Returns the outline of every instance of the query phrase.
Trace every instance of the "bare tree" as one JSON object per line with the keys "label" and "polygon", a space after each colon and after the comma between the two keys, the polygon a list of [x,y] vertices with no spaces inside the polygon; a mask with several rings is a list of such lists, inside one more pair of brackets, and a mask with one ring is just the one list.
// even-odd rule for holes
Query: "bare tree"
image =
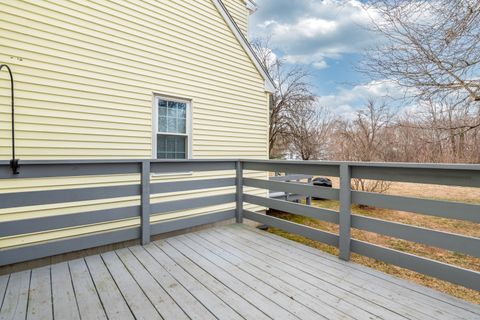
{"label": "bare tree", "polygon": [[[357,111],[356,116],[353,120],[345,120],[337,122],[336,137],[337,153],[333,155],[337,159],[353,161],[392,161],[393,157],[391,153],[397,151],[392,146],[391,139],[387,139],[389,136],[389,131],[394,115],[391,109],[384,104],[378,104],[373,100],[369,100],[365,108]],[[352,187],[356,190],[366,191],[385,192],[390,186],[389,182],[373,180],[356,179],[352,179]]]}
{"label": "bare tree", "polygon": [[357,111],[355,119],[351,120],[345,120],[339,123],[338,134],[346,146],[350,151],[339,156],[344,160],[361,161],[384,161],[388,154],[385,150],[390,148],[385,148],[388,143],[382,135],[391,123],[394,116],[393,111],[384,104],[378,104],[373,100],[368,100],[366,107]]}
{"label": "bare tree", "polygon": [[292,120],[289,124],[289,145],[292,154],[296,155],[303,160],[323,159],[327,158],[328,146],[330,142],[335,117],[326,106],[320,106],[312,104],[298,110],[292,114]]}
{"label": "bare tree", "polygon": [[384,40],[380,46],[369,51],[366,58],[363,70],[376,78],[393,80],[401,86],[409,90],[410,94],[423,100],[431,100],[435,101],[447,99],[456,101],[468,99],[472,102],[480,102],[480,0],[418,0],[414,1],[394,0],[371,0],[368,5],[370,12],[375,12],[372,16],[373,28]]}
{"label": "bare tree", "polygon": [[285,65],[283,61],[276,56],[270,48],[269,39],[256,39],[250,44],[266,67],[274,81],[276,85],[276,90],[271,96],[269,120],[270,120],[269,131],[269,153],[271,158],[276,158],[280,156],[287,146],[285,142],[289,133],[290,125],[293,120],[293,115],[306,106],[313,102],[315,98],[313,94],[308,80],[309,75],[304,67]]}

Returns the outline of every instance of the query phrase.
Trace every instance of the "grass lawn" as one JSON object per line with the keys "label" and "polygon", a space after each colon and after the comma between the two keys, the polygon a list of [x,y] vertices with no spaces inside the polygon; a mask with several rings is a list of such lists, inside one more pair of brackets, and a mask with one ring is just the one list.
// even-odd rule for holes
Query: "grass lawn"
{"label": "grass lawn", "polygon": [[[480,259],[446,250],[360,230],[352,229],[352,237],[398,250],[419,255],[473,270],[480,271]],[[464,221],[441,218],[405,212],[375,208],[366,208],[354,206],[352,212],[362,215],[418,226],[476,237],[480,237],[480,229],[477,224]],[[396,276],[418,283],[475,303],[480,304],[480,292],[472,290],[411,271],[355,254],[352,254],[352,261],[359,263]],[[433,186],[403,183],[393,183],[391,187],[387,193],[391,194],[474,203],[480,204],[480,190],[473,188],[468,188]],[[314,219],[272,210],[269,211],[270,215],[323,230],[338,233],[338,226],[333,224]],[[338,256],[337,248],[314,241],[274,228],[269,228],[270,232],[288,238]],[[314,200],[312,205],[324,208],[339,210],[339,201],[324,200]],[[334,181],[334,186],[339,182]]]}

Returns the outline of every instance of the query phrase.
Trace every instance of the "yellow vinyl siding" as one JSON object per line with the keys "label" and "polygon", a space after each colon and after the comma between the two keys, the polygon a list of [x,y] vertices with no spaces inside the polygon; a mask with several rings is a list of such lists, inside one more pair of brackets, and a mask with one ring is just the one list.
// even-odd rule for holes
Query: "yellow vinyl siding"
{"label": "yellow vinyl siding", "polygon": [[[192,158],[251,158],[264,159],[268,157],[268,97],[264,89],[264,80],[215,7],[211,0],[186,1],[182,0],[68,0],[60,1],[38,0],[12,0],[0,2],[0,62],[11,65],[15,77],[17,156],[22,159],[150,158],[152,154],[152,103],[154,94],[173,96],[192,100]],[[48,179],[1,180],[0,192],[12,192],[136,183],[139,175]],[[0,220],[5,221],[50,215],[88,211],[138,204],[138,197],[0,210]],[[125,221],[0,239],[0,248],[139,224],[138,218]],[[9,82],[5,72],[0,74],[0,159],[10,159]],[[185,177],[152,177],[152,182],[172,180],[224,176],[223,173],[198,173]],[[242,1],[233,1],[234,5],[226,4],[235,20],[247,11]],[[185,198],[233,191],[232,187],[206,192],[200,191],[178,196]],[[151,202],[175,199],[174,195],[153,196]],[[185,215],[205,213],[203,209],[162,216],[166,218],[181,214]],[[236,21],[246,33],[246,14],[244,23]],[[233,205],[223,205],[207,209],[222,209]],[[260,173],[252,173],[257,177],[265,177]]]}
{"label": "yellow vinyl siding", "polygon": [[225,6],[234,19],[234,20],[244,35],[247,36],[248,32],[248,19],[249,13],[244,0],[222,0]]}

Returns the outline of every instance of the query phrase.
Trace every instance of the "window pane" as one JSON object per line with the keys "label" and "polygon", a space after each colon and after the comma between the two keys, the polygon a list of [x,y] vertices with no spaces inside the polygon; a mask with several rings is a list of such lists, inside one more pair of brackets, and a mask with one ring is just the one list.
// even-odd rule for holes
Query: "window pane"
{"label": "window pane", "polygon": [[168,111],[167,115],[168,117],[172,117],[176,118],[177,117],[177,113],[178,103],[174,102],[168,102]]}
{"label": "window pane", "polygon": [[177,137],[176,142],[176,152],[185,152],[185,137]]}
{"label": "window pane", "polygon": [[167,119],[166,117],[162,117],[160,116],[158,120],[158,131],[161,132],[167,132]]}
{"label": "window pane", "polygon": [[161,159],[165,159],[166,157],[166,136],[158,135],[157,136],[157,158]]}
{"label": "window pane", "polygon": [[178,103],[178,117],[181,118],[185,119],[186,117],[186,103]]}
{"label": "window pane", "polygon": [[158,104],[159,107],[167,107],[167,101],[159,99]]}
{"label": "window pane", "polygon": [[174,136],[167,136],[167,140],[166,151],[169,152],[175,152],[176,142],[176,137]]}
{"label": "window pane", "polygon": [[186,159],[186,146],[187,138],[182,136],[157,135],[157,158],[162,159]]}
{"label": "window pane", "polygon": [[177,132],[180,133],[186,133],[186,119],[178,119],[177,122]]}
{"label": "window pane", "polygon": [[167,113],[167,108],[165,107],[159,107],[159,116],[162,117],[166,117]]}
{"label": "window pane", "polygon": [[185,158],[185,153],[176,153],[176,159],[185,159],[186,157]]}
{"label": "window pane", "polygon": [[170,132],[175,133],[177,132],[177,122],[176,118],[172,118],[168,117],[167,120],[167,128],[166,132]]}

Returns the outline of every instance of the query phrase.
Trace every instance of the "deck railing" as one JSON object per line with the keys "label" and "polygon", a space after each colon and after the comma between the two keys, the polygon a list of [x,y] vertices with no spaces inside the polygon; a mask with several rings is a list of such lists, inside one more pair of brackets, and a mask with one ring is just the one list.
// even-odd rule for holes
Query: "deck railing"
{"label": "deck railing", "polygon": [[[444,165],[389,163],[363,163],[349,162],[242,160],[146,160],[100,161],[22,161],[19,175],[12,176],[8,161],[0,162],[0,179],[13,179],[126,174],[139,174],[141,183],[115,186],[5,193],[0,194],[0,209],[39,205],[135,196],[140,197],[140,205],[60,215],[39,216],[20,220],[0,221],[0,237],[14,236],[140,217],[140,225],[14,247],[0,249],[0,265],[4,265],[117,242],[138,239],[144,244],[148,243],[152,235],[235,218],[238,224],[246,218],[340,248],[338,257],[348,261],[352,252],[389,263],[480,291],[480,273],[423,257],[351,238],[351,232],[353,228],[453,251],[480,258],[480,239],[472,237],[368,217],[352,213],[352,204],[357,204],[480,223],[480,205],[357,191],[351,190],[351,179],[364,179],[472,187],[480,187],[480,165]],[[331,188],[261,179],[244,176],[244,171],[284,172],[335,177],[340,178],[340,188]],[[340,211],[335,211],[256,195],[251,192],[244,192],[244,187],[281,191],[340,201]],[[339,233],[335,234],[285,220],[244,209],[244,203],[252,204],[321,220],[339,225]],[[214,171],[231,169],[232,177],[152,183],[150,179],[151,173],[164,174],[192,171]],[[232,187],[232,193],[151,203],[151,195],[165,193],[215,188]],[[232,203],[232,209],[203,214],[151,222],[152,217],[170,212],[199,208]]]}

